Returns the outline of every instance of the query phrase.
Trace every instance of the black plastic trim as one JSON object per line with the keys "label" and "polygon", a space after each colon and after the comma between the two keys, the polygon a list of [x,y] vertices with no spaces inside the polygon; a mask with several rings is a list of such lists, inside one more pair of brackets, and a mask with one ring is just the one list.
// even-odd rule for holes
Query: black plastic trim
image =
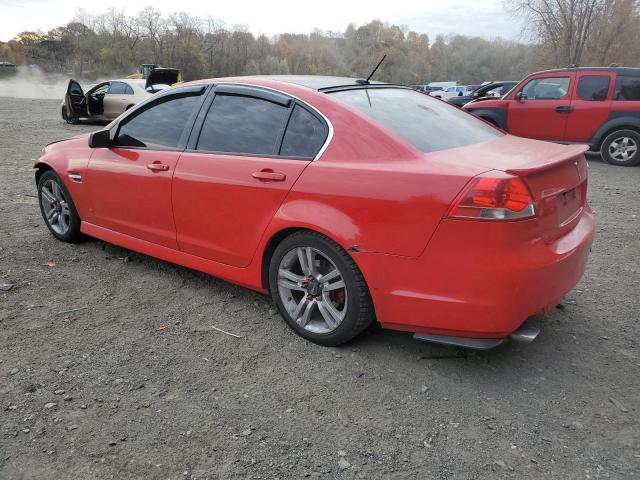
{"label": "black plastic trim", "polygon": [[215,93],[222,95],[233,95],[257,98],[264,100],[289,108],[294,100],[291,97],[277,92],[256,87],[241,85],[219,84],[215,86]]}
{"label": "black plastic trim", "polygon": [[598,146],[604,139],[608,133],[616,129],[620,130],[631,127],[633,129],[640,130],[640,111],[632,111],[618,110],[620,111],[611,110],[609,114],[607,121],[596,131],[589,141],[589,144],[593,146]]}

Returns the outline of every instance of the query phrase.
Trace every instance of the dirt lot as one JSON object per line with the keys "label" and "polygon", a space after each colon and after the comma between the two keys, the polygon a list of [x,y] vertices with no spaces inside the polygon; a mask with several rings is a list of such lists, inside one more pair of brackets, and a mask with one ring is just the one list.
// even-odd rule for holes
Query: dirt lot
{"label": "dirt lot", "polygon": [[[611,167],[591,157],[591,202],[598,219],[597,235],[588,271],[579,287],[549,317],[532,320],[543,328],[540,337],[530,345],[511,344],[492,352],[474,353],[416,342],[407,334],[373,329],[343,348],[322,348],[295,336],[274,312],[270,299],[210,277],[96,241],[73,245],[59,243],[47,232],[38,210],[31,166],[43,144],[97,127],[65,125],[59,118],[57,101],[0,99],[0,284],[13,284],[9,291],[0,291],[0,479],[257,478],[421,478],[434,479],[507,478],[525,479],[640,478],[640,357],[638,334],[640,282],[640,168]],[[211,329],[214,325],[243,338],[232,337]]]}

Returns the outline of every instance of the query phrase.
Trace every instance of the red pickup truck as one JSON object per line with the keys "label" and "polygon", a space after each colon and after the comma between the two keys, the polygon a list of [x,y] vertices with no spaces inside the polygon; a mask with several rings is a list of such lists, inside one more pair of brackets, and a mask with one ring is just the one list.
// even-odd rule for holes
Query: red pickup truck
{"label": "red pickup truck", "polygon": [[600,151],[605,162],[616,165],[631,166],[640,164],[640,68],[608,67],[574,67],[534,73],[528,76],[502,98],[473,101],[462,107],[483,119],[514,135],[563,143],[588,143],[593,151]]}

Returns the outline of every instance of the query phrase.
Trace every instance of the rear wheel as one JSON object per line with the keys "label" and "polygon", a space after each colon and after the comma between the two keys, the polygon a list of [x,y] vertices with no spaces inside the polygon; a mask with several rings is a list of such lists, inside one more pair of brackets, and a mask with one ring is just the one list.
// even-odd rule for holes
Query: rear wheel
{"label": "rear wheel", "polygon": [[608,135],[603,142],[601,146],[600,151],[604,161],[613,165],[624,166],[634,166],[640,164],[640,134],[633,130],[619,130]]}
{"label": "rear wheel", "polygon": [[41,175],[38,182],[38,195],[41,213],[49,230],[57,239],[67,242],[75,242],[81,239],[80,226],[80,218],[69,193],[57,174],[53,170],[48,170]]}
{"label": "rear wheel", "polygon": [[270,262],[269,279],[271,293],[279,312],[293,330],[306,339],[325,346],[335,346],[349,341],[368,327],[374,318],[373,306],[369,292],[361,272],[348,254],[336,243],[324,236],[313,232],[298,232],[284,239],[277,247]]}

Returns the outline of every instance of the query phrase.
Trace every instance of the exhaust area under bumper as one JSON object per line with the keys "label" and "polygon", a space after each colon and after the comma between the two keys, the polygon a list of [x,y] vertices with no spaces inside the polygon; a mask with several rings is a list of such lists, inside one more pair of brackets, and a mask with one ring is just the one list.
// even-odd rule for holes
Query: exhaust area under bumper
{"label": "exhaust area under bumper", "polygon": [[470,338],[447,336],[435,335],[420,333],[416,333],[412,336],[415,340],[422,341],[478,350],[486,350],[494,348],[505,343],[509,340],[525,343],[530,343],[537,337],[540,332],[539,328],[531,327],[526,327],[522,326],[508,337],[495,339],[477,338]]}

